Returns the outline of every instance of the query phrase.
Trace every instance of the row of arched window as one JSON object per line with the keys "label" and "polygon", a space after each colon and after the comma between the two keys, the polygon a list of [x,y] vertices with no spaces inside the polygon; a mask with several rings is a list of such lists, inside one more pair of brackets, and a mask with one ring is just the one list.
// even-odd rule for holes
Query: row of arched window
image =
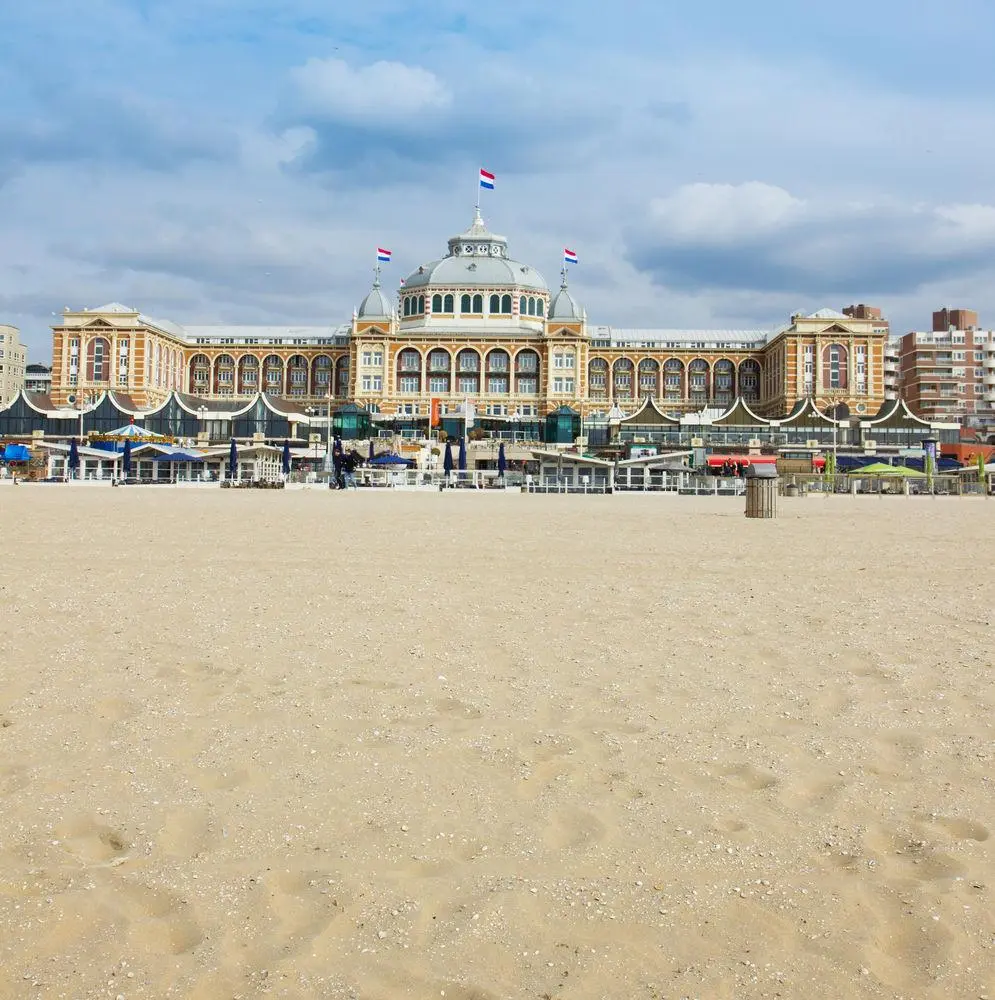
{"label": "row of arched window", "polygon": [[[500,294],[494,293],[487,298],[488,315],[509,316],[513,315],[513,297],[509,294]],[[460,311],[461,315],[484,316],[485,296],[479,293],[465,293],[460,296]],[[456,295],[449,293],[437,293],[431,296],[430,304],[432,313],[438,315],[455,315]],[[426,296],[413,294],[402,297],[402,316],[407,317],[415,317],[424,316],[426,311]],[[540,297],[522,295],[519,300],[519,314],[523,316],[543,317],[545,313],[545,301]]]}
{"label": "row of arched window", "polygon": [[222,395],[251,395],[260,391],[276,395],[299,396],[348,396],[350,389],[350,362],[348,354],[334,359],[327,355],[318,355],[310,361],[302,355],[293,355],[285,362],[277,355],[243,355],[236,361],[232,355],[224,353],[217,356],[212,363],[206,354],[193,355],[189,364],[190,391],[196,393]]}
{"label": "row of arched window", "polygon": [[757,400],[760,394],[760,363],[751,359],[745,360],[738,367],[729,359],[720,359],[712,364],[703,359],[694,359],[687,364],[676,358],[667,359],[662,365],[656,359],[644,358],[637,363],[627,358],[616,359],[610,366],[606,359],[594,357],[588,363],[589,390],[593,396],[604,395],[627,399],[649,395],[676,402],[684,400],[701,403],[711,399],[721,403],[729,403],[738,394],[749,400]]}
{"label": "row of arched window", "polygon": [[467,348],[452,354],[444,348],[433,348],[424,353],[413,346],[399,351],[396,367],[396,390],[402,394],[419,394],[423,392],[434,394],[475,394],[483,392],[491,394],[517,393],[534,395],[539,393],[540,356],[533,349],[522,349],[512,357],[507,350],[499,348],[492,349],[483,356],[475,349]]}

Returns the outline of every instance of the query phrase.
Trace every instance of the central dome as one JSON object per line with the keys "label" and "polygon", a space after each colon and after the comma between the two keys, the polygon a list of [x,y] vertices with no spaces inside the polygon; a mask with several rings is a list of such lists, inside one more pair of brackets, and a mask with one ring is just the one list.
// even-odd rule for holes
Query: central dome
{"label": "central dome", "polygon": [[490,232],[482,220],[478,209],[472,225],[463,233],[449,239],[447,256],[420,267],[406,278],[404,284],[404,291],[438,287],[444,288],[471,289],[499,287],[548,292],[547,284],[540,273],[528,265],[512,259],[508,255],[506,238]]}

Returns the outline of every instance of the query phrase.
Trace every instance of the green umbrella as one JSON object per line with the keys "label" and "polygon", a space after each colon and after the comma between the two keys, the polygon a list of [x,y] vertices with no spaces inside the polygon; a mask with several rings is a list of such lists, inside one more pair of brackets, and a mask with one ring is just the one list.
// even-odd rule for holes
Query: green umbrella
{"label": "green umbrella", "polygon": [[890,476],[904,478],[909,477],[922,478],[926,473],[904,466],[897,466],[878,462],[851,471],[850,475],[883,476]]}

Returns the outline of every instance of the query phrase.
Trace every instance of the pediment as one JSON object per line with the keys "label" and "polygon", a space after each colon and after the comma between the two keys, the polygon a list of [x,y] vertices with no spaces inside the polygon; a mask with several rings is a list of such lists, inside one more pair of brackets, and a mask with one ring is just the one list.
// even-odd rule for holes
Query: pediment
{"label": "pediment", "polygon": [[92,321],[84,325],[86,329],[92,329],[96,328],[105,329],[114,329],[113,325],[105,320],[97,318]]}

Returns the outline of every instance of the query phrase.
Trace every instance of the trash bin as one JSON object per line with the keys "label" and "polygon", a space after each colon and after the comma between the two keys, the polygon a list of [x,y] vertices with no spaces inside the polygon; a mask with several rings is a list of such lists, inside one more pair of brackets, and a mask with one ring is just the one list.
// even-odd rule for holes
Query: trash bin
{"label": "trash bin", "polygon": [[777,518],[778,481],[778,475],[775,465],[761,465],[751,464],[745,472],[746,486],[746,518]]}

